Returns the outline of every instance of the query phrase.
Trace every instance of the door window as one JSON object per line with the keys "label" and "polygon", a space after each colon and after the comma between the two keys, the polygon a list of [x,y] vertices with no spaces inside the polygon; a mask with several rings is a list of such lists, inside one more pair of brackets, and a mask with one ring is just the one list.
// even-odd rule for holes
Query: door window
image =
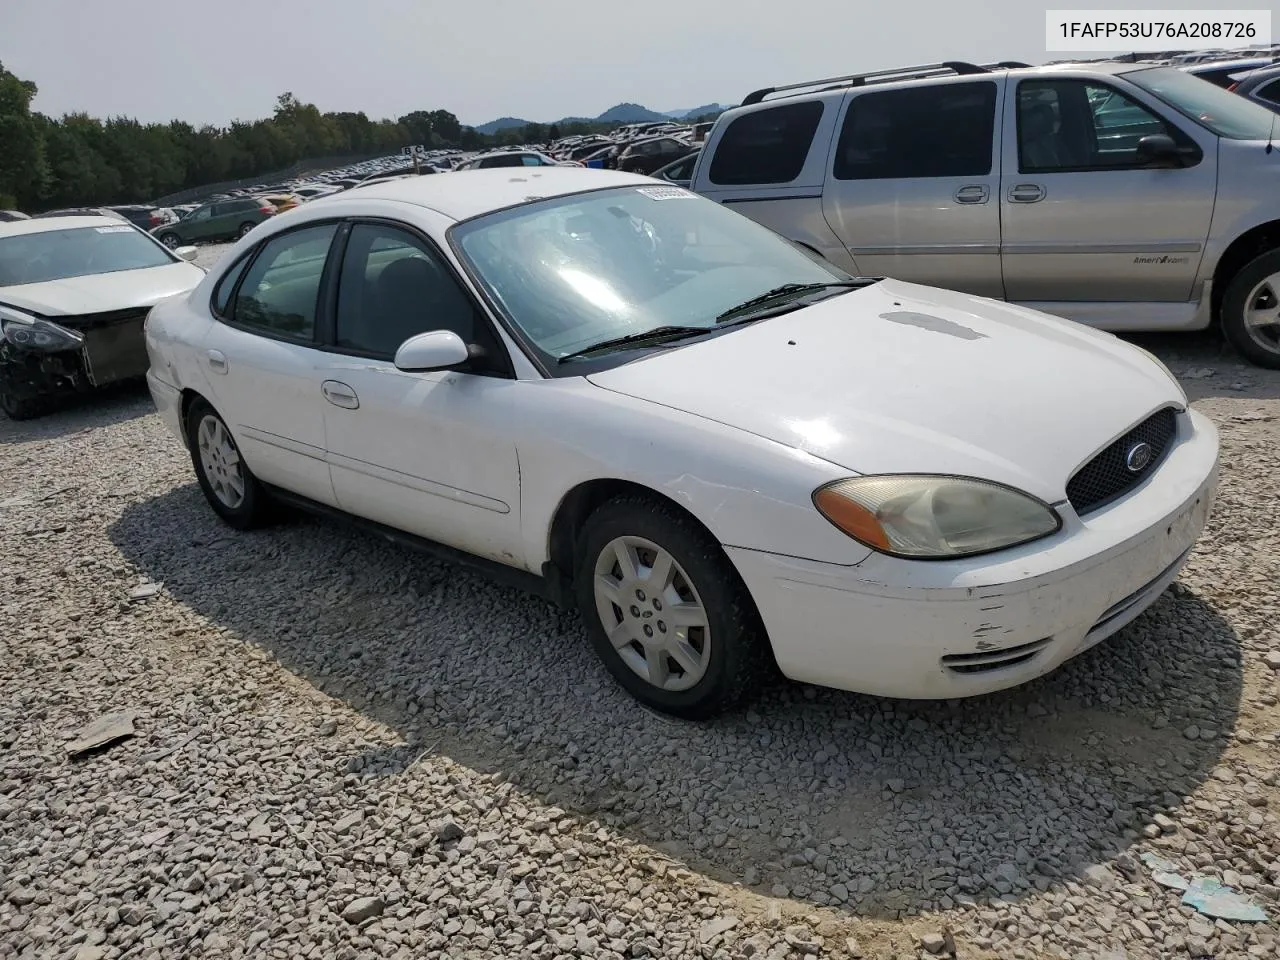
{"label": "door window", "polygon": [[336,223],[325,223],[292,231],[269,239],[247,270],[235,298],[233,318],[236,323],[278,337],[309,342],[314,341],[318,296],[330,245],[336,230]]}
{"label": "door window", "polygon": [[1180,146],[1191,144],[1187,137],[1144,106],[1118,90],[1100,83],[1080,80],[1024,80],[1017,89],[1017,124],[1019,168],[1022,173],[1039,173],[1134,168],[1145,165],[1138,158],[1137,144],[1143,137],[1156,134],[1170,135]]}
{"label": "door window", "polygon": [[468,344],[475,343],[484,332],[477,318],[473,304],[438,257],[423,241],[407,231],[386,224],[358,223],[352,227],[339,280],[336,345],[345,350],[390,359],[407,339],[420,333],[439,330],[454,331]]}
{"label": "door window", "polygon": [[209,206],[205,206],[197,209],[190,214],[189,219],[192,221],[203,221],[211,218],[213,207]]}
{"label": "door window", "polygon": [[1280,78],[1263,86],[1255,92],[1254,96],[1260,99],[1273,104],[1280,104]]}
{"label": "door window", "polygon": [[991,81],[928,86],[857,94],[851,99],[838,142],[833,173],[839,180],[861,180],[948,177],[978,177],[990,174],[992,167],[997,86]]}
{"label": "door window", "polygon": [[823,102],[812,100],[756,110],[738,117],[729,124],[716,147],[709,173],[711,182],[718,185],[782,184],[794,181],[802,171],[823,112]]}

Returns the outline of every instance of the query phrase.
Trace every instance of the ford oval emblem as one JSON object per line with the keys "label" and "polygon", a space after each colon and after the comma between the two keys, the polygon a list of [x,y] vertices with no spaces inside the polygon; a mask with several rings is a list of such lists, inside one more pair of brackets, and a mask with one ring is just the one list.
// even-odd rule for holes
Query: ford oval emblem
{"label": "ford oval emblem", "polygon": [[1133,473],[1141,472],[1152,462],[1153,452],[1151,445],[1145,442],[1139,442],[1131,447],[1127,452],[1125,460],[1126,468]]}

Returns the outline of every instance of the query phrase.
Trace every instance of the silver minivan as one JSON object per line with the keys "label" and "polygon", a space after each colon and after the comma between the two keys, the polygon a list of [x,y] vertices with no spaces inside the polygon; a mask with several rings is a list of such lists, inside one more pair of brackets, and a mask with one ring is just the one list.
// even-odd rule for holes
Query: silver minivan
{"label": "silver minivan", "polygon": [[1237,350],[1259,365],[1280,368],[1280,149],[1271,149],[1278,115],[1174,67],[1099,62],[1038,67],[1005,63],[982,66],[955,62],[808,82],[756,91],[716,121],[694,170],[692,190],[733,207],[856,275],[890,276],[1018,303],[1111,331],[1197,330],[1218,322]]}

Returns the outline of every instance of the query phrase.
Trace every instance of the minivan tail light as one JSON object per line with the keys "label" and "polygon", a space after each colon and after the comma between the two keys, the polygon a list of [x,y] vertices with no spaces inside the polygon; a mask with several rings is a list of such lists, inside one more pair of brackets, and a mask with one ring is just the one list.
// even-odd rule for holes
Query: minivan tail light
{"label": "minivan tail light", "polygon": [[1237,81],[1232,83],[1226,88],[1228,92],[1235,92],[1239,86],[1239,81]]}
{"label": "minivan tail light", "polygon": [[265,204],[260,207],[260,212],[267,214],[273,214],[276,212],[276,208],[270,204]]}

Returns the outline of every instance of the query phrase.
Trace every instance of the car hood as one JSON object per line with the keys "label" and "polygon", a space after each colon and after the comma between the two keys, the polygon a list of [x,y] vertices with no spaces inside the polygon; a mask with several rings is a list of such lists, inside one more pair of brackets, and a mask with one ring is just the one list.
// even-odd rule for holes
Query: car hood
{"label": "car hood", "polygon": [[1167,370],[1145,352],[1103,332],[1002,302],[896,281],[886,281],[707,340],[664,351],[586,378],[596,386],[710,419],[804,451],[857,473],[941,473],[978,477],[1007,484],[1054,504],[1064,499],[1067,480],[1092,455],[1154,411],[1169,404],[1185,406],[1185,395]]}
{"label": "car hood", "polygon": [[170,296],[192,290],[206,275],[202,269],[185,261],[155,267],[98,274],[32,284],[0,287],[0,303],[51,318],[101,313],[141,307],[149,307]]}

